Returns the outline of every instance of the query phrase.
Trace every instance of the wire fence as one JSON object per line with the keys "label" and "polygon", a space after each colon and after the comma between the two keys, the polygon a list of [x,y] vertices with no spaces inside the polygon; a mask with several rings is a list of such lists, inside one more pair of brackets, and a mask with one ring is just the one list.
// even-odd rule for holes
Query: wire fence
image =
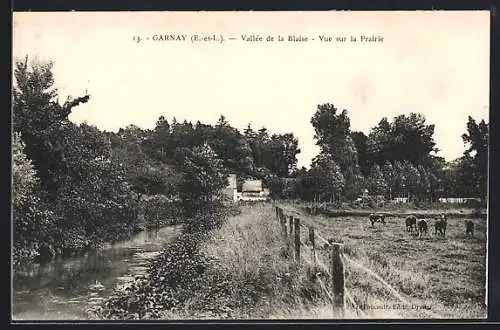
{"label": "wire fence", "polygon": [[[346,266],[362,271],[378,282],[402,304],[411,308],[417,305],[407,299],[375,272],[350,256],[346,255],[343,243],[327,240],[318,233],[314,226],[302,224],[297,213],[294,215],[286,214],[282,207],[275,206],[276,219],[281,227],[283,236],[289,244],[290,248],[293,252],[296,261],[301,262],[304,258],[305,254],[301,252],[301,248],[307,248],[311,253],[311,267],[314,271],[315,279],[326,296],[332,305],[334,315],[345,316],[347,310],[350,309],[361,318],[369,316],[357,303],[352,294],[346,287],[346,278],[345,274]],[[318,255],[318,251],[321,246],[317,243],[323,243],[323,249],[329,249],[329,265],[327,266]],[[427,309],[418,309],[422,312],[435,318],[443,318],[439,314]],[[301,239],[301,229],[307,229],[307,238],[305,241]],[[326,284],[319,275],[321,274],[325,274]]]}

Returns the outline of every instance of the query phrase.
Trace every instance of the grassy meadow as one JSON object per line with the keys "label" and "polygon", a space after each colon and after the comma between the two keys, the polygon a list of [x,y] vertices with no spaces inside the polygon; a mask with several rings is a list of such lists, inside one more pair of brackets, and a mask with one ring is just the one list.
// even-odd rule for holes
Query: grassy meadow
{"label": "grassy meadow", "polygon": [[[328,288],[331,284],[325,270],[329,268],[329,248],[316,238],[319,261],[315,263],[308,245],[307,228],[301,228],[301,261],[297,262],[290,246],[282,235],[282,229],[275,216],[275,209],[271,203],[257,203],[249,205],[241,205],[238,210],[224,219],[218,227],[205,232],[202,241],[196,236],[188,236],[175,242],[150,266],[151,274],[143,284],[138,283],[133,291],[118,294],[106,303],[98,318],[103,319],[314,319],[358,318],[369,319],[448,318],[482,318],[486,317],[485,298],[485,272],[486,220],[475,218],[476,230],[474,237],[465,236],[465,218],[449,218],[446,239],[431,235],[418,238],[405,231],[404,217],[387,217],[385,225],[377,223],[372,228],[367,216],[332,217],[303,215],[297,205],[284,205],[286,213],[300,217],[302,225],[313,225],[322,238],[344,243],[344,253],[349,259],[344,260],[346,292],[358,307],[357,311],[349,301],[344,316],[335,310],[320,286],[323,282]],[[377,274],[399,294],[399,299],[383,284],[367,274],[363,266]]]}
{"label": "grassy meadow", "polygon": [[[325,238],[344,243],[344,252],[348,257],[376,273],[395,289],[410,305],[403,304],[382,284],[354,265],[345,261],[346,283],[347,291],[363,313],[358,312],[349,304],[343,318],[385,319],[438,318],[466,319],[486,317],[485,297],[486,219],[473,218],[476,227],[474,237],[466,237],[464,221],[468,218],[449,219],[446,238],[434,236],[432,223],[429,229],[429,236],[420,238],[405,231],[404,217],[388,217],[385,224],[376,223],[373,229],[366,216],[335,217],[317,216],[308,216],[300,214],[301,224],[314,225],[318,234]],[[208,257],[217,260],[205,272],[201,280],[209,288],[216,287],[222,273],[226,289],[223,295],[214,294],[210,289],[194,292],[183,310],[163,316],[170,319],[226,318],[235,319],[330,319],[341,318],[333,309],[317,282],[313,282],[307,274],[313,264],[311,251],[303,246],[301,263],[296,263],[281,234],[281,229],[276,220],[272,204],[258,204],[241,206],[241,214],[232,217],[200,247]],[[320,245],[318,255],[323,265],[328,267],[329,249]],[[301,231],[301,241],[306,242],[307,231],[304,227]],[[298,212],[288,206],[288,213],[298,216]],[[323,282],[329,284],[326,275],[322,275]],[[219,306],[211,309],[210,304]]]}
{"label": "grassy meadow", "polygon": [[[294,208],[287,206],[288,214],[300,215],[301,223],[315,226],[318,233],[326,239],[344,243],[345,254],[379,275],[414,306],[403,306],[386,288],[360,268],[346,262],[346,287],[358,306],[366,313],[366,317],[401,318],[444,318],[473,319],[486,317],[486,308],[485,303],[487,220],[482,218],[449,217],[446,238],[435,236],[433,222],[429,223],[429,235],[420,237],[405,231],[405,216],[386,217],[386,224],[377,223],[372,227],[367,216],[329,217],[321,215],[314,216],[306,215]],[[475,224],[474,238],[465,235],[465,220],[472,220]],[[328,261],[327,251],[321,251],[323,261]]]}
{"label": "grassy meadow", "polygon": [[[324,301],[320,292],[309,280],[304,267],[296,262],[285,247],[286,243],[281,236],[280,228],[274,220],[274,211],[269,204],[255,204],[241,207],[241,214],[229,218],[220,229],[214,232],[210,239],[203,243],[200,249],[210,259],[215,261],[208,265],[199,281],[204,284],[206,290],[193,291],[190,299],[184,304],[184,308],[173,313],[166,313],[161,318],[170,319],[245,319],[293,318],[295,310],[305,314],[316,305],[323,305]],[[225,290],[213,289],[221,285],[221,280]]]}

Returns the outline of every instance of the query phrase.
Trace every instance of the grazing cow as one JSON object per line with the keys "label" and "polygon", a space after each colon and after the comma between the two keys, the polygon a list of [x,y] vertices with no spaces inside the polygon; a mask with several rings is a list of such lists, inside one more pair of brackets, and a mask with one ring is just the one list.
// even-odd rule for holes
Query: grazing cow
{"label": "grazing cow", "polygon": [[473,236],[474,228],[474,222],[470,220],[466,220],[465,225],[466,223],[466,235],[471,234],[469,235]]}
{"label": "grazing cow", "polygon": [[424,234],[428,235],[428,225],[426,219],[421,219],[417,222],[419,237],[420,237]]}
{"label": "grazing cow", "polygon": [[406,231],[408,232],[412,232],[417,229],[416,226],[417,221],[416,217],[412,215],[406,218]]}
{"label": "grazing cow", "polygon": [[385,219],[385,215],[375,214],[370,214],[369,217],[371,224],[373,228],[375,222],[379,222],[385,224],[386,224]]}
{"label": "grazing cow", "polygon": [[439,235],[444,237],[446,232],[447,222],[447,218],[445,214],[441,214],[437,219],[434,225],[435,229],[434,235],[437,235],[439,232]]}

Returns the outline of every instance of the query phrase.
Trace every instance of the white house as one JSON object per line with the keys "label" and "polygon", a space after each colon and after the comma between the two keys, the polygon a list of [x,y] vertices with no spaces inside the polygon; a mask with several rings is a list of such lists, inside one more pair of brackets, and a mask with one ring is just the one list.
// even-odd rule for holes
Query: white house
{"label": "white house", "polygon": [[242,201],[264,201],[268,199],[270,193],[268,188],[264,188],[261,180],[246,180],[243,184],[241,193],[237,191],[237,179],[236,174],[230,174],[228,178],[229,185],[224,189],[225,194],[231,199],[235,202]]}

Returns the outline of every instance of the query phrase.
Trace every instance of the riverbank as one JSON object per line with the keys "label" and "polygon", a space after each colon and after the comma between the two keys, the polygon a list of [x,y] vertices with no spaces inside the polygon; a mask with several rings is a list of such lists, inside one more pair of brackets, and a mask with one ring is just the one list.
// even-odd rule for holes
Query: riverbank
{"label": "riverbank", "polygon": [[137,277],[145,274],[150,261],[181,232],[182,226],[169,226],[162,228],[158,231],[144,231],[135,235],[131,239],[114,244],[110,244],[99,250],[90,251],[83,255],[64,258],[58,258],[44,264],[35,263],[27,264],[14,271],[13,276],[12,320],[88,320],[88,309],[101,302],[106,298],[117,288],[127,285]]}
{"label": "riverbank", "polygon": [[[122,291],[118,291],[95,311],[95,318],[102,319],[250,319],[289,318],[292,310],[308,310],[314,306],[317,300],[324,302],[317,287],[312,285],[303,266],[296,263],[286,248],[279,227],[275,221],[270,221],[274,215],[273,210],[268,203],[241,206],[241,214],[227,217],[220,227],[213,230],[202,237],[190,234],[183,235],[166,249],[152,262],[147,275]],[[220,213],[214,216],[227,216]]]}

